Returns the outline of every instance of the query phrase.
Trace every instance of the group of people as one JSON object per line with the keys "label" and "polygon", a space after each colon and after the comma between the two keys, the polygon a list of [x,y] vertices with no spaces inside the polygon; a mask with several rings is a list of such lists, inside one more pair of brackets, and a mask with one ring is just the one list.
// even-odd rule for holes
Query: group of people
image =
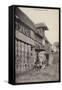
{"label": "group of people", "polygon": [[47,54],[44,52],[40,52],[37,54],[37,58],[35,62],[34,68],[37,72],[38,71],[41,69],[45,69],[47,65],[48,67],[48,64],[52,64],[53,58],[52,54],[50,53],[51,54]]}

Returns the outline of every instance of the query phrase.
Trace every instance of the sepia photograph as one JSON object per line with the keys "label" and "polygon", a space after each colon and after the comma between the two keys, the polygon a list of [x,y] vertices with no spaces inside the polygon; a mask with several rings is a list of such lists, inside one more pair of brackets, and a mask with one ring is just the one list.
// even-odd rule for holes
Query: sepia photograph
{"label": "sepia photograph", "polygon": [[15,82],[18,83],[27,83],[44,82],[50,82],[59,81],[60,75],[60,70],[59,65],[60,67],[59,51],[60,53],[59,46],[60,46],[59,43],[59,31],[60,33],[59,29],[60,25],[59,27],[59,8],[47,8],[41,7],[37,8],[33,7],[24,7],[18,6],[16,7],[15,16]]}

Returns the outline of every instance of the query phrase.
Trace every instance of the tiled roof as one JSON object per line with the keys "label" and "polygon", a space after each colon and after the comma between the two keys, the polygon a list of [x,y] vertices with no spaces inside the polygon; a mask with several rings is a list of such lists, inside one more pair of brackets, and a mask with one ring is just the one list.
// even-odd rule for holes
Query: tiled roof
{"label": "tiled roof", "polygon": [[25,13],[24,13],[18,8],[16,8],[16,16],[19,17],[19,21],[20,20],[30,28],[33,30],[37,29],[36,28],[34,24]]}
{"label": "tiled roof", "polygon": [[37,29],[38,28],[43,28],[43,30],[48,30],[48,28],[45,23],[39,23],[35,25]]}

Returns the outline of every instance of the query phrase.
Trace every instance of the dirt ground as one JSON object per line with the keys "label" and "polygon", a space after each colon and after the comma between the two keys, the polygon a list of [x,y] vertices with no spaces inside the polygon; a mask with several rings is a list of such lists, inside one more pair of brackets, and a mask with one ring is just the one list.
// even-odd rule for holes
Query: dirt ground
{"label": "dirt ground", "polygon": [[[16,82],[19,83],[32,82],[37,82],[50,81],[55,81],[59,80],[59,63],[57,59],[60,59],[56,57],[58,56],[57,55],[53,56],[56,58],[53,58],[57,60],[57,63],[53,63],[52,65],[48,65],[45,69],[40,69],[40,71],[36,72],[38,71],[32,70],[27,73],[21,75],[20,73],[16,78]],[[56,62],[56,61],[55,60],[55,62]]]}

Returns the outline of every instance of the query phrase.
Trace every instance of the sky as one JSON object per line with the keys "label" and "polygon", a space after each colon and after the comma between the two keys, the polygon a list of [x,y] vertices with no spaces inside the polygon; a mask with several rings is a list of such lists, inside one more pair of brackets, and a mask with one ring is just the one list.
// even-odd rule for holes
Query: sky
{"label": "sky", "polygon": [[20,9],[31,19],[34,24],[41,23],[45,23],[47,26],[49,30],[45,31],[45,34],[50,43],[53,44],[54,42],[58,42],[59,40],[59,10],[57,9],[50,9],[36,8],[27,8],[19,7],[19,9]]}

